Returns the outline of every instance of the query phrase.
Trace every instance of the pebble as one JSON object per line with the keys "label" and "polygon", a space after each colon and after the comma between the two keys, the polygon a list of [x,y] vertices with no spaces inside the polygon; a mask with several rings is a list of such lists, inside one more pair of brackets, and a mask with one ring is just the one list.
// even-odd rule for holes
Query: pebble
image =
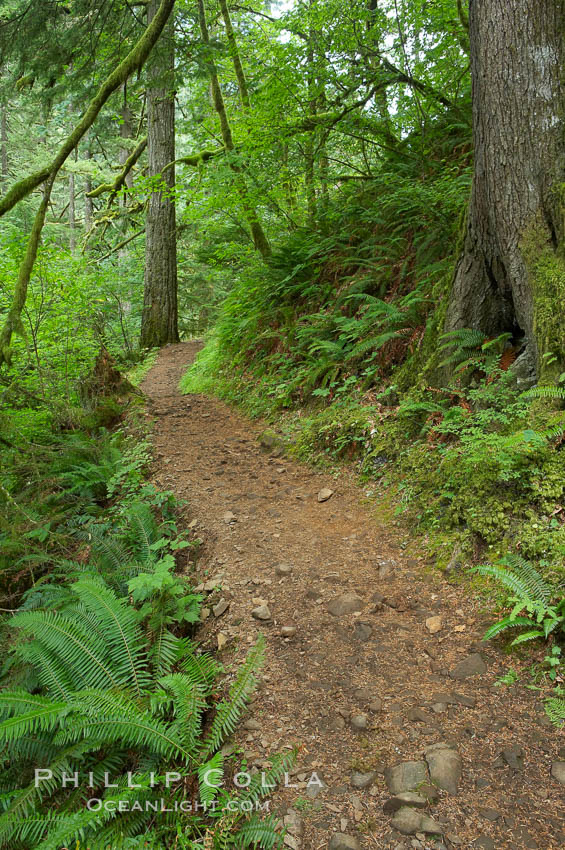
{"label": "pebble", "polygon": [[226,599],[221,599],[213,608],[214,617],[218,618],[228,610],[230,604]]}
{"label": "pebble", "polygon": [[365,642],[369,640],[372,634],[373,630],[370,624],[358,621],[356,621],[354,627],[354,638],[360,641]]}
{"label": "pebble", "polygon": [[366,772],[354,771],[351,776],[350,782],[352,787],[359,789],[364,789],[369,787],[374,781],[377,775],[375,771]]}
{"label": "pebble", "polygon": [[287,576],[291,574],[293,570],[293,566],[289,564],[285,563],[280,563],[275,568],[275,574],[281,576]]}
{"label": "pebble", "polygon": [[432,834],[441,834],[445,831],[440,824],[428,816],[412,808],[406,807],[401,807],[395,814],[391,822],[391,826],[403,834],[408,835],[416,835],[417,833]]}
{"label": "pebble", "polygon": [[317,499],[320,504],[327,501],[334,495],[334,491],[328,488],[322,488],[318,493]]}
{"label": "pebble", "polygon": [[362,714],[358,715],[353,715],[350,719],[350,724],[353,729],[357,731],[366,731],[368,728],[368,719],[366,715]]}
{"label": "pebble", "polygon": [[226,511],[223,515],[223,519],[224,523],[229,524],[237,521],[236,516],[230,511]]}
{"label": "pebble", "polygon": [[269,607],[265,604],[258,606],[252,610],[251,614],[253,618],[257,620],[266,621],[271,620],[272,616]]}
{"label": "pebble", "polygon": [[423,783],[428,781],[427,767],[425,761],[408,761],[390,767],[385,770],[384,777],[388,788],[391,793],[395,795],[408,791],[412,791],[416,789]]}
{"label": "pebble", "polygon": [[456,750],[445,744],[439,743],[426,748],[425,755],[429,770],[432,783],[451,794],[456,795],[458,791],[458,787],[462,772],[462,763],[461,758]]}
{"label": "pebble", "polygon": [[565,785],[565,761],[556,761],[552,764],[551,771],[551,776],[559,782]]}
{"label": "pebble", "polygon": [[292,637],[296,634],[297,630],[298,629],[294,626],[283,626],[281,629],[281,635],[286,638],[288,638]]}
{"label": "pebble", "polygon": [[360,845],[357,839],[353,836],[341,833],[336,833],[331,838],[328,846],[328,850],[360,850]]}
{"label": "pebble", "polygon": [[384,814],[393,814],[404,806],[415,808],[425,808],[428,803],[426,798],[414,792],[404,792],[393,797],[386,801],[383,807]]}
{"label": "pebble", "polygon": [[341,616],[361,611],[364,604],[362,599],[353,593],[349,592],[336,597],[329,602],[328,607],[328,612],[334,616]]}
{"label": "pebble", "polygon": [[443,625],[443,621],[441,616],[433,616],[426,619],[425,625],[430,634],[434,634],[438,632],[442,629]]}
{"label": "pebble", "polygon": [[456,680],[461,681],[474,676],[483,674],[487,672],[487,666],[482,656],[478,653],[473,653],[461,661],[451,670],[449,674],[451,678]]}

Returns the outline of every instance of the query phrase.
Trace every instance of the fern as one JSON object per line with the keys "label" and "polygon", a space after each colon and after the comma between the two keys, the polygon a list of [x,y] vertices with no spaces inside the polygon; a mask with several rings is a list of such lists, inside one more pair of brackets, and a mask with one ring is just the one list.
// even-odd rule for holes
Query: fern
{"label": "fern", "polygon": [[[54,850],[80,841],[93,848],[121,847],[126,837],[143,837],[144,846],[166,847],[179,826],[178,815],[154,825],[150,813],[128,810],[127,801],[151,799],[151,791],[144,770],[160,774],[172,769],[183,775],[186,784],[198,786],[201,802],[212,802],[221,792],[205,782],[206,772],[213,771],[213,785],[223,775],[224,759],[218,748],[234,730],[256,682],[256,674],[264,654],[264,641],[261,637],[239,669],[226,697],[214,706],[213,697],[222,668],[208,655],[198,655],[193,642],[170,635],[170,664],[180,668],[162,676],[151,666],[142,631],[131,605],[120,599],[99,579],[84,576],[72,586],[62,611],[24,611],[11,621],[19,635],[18,658],[36,668],[47,694],[32,694],[24,690],[0,691],[0,739],[14,766],[12,786],[2,802],[5,810],[0,816],[0,843],[28,850]],[[220,822],[224,825],[213,833],[217,846],[274,847],[280,843],[280,832],[274,820],[261,821],[238,809]],[[125,811],[91,811],[86,808],[83,789],[61,789],[60,776],[78,771],[92,774],[95,783],[102,783],[105,773],[118,777],[118,789],[108,789],[105,799],[125,804]],[[209,827],[209,818],[197,814],[184,821],[184,835],[198,847]],[[48,765],[53,777],[37,787],[30,780],[30,764]],[[290,765],[290,755],[274,760],[266,782],[273,784]],[[254,777],[243,793],[246,800],[257,799],[265,792]],[[126,772],[135,771],[136,788],[127,787]],[[216,711],[208,732],[204,733],[205,715]]]}
{"label": "fern", "polygon": [[565,400],[565,388],[554,386],[535,386],[521,394],[521,397],[527,400],[532,399],[548,399]]}
{"label": "fern", "polygon": [[559,724],[565,721],[565,698],[558,696],[556,697],[550,697],[546,699],[545,704],[546,714],[553,723]]}
{"label": "fern", "polygon": [[261,634],[255,645],[249,653],[246,660],[238,671],[234,682],[229,691],[228,697],[220,702],[217,708],[217,712],[201,750],[200,758],[208,758],[234,731],[238,722],[246,708],[249,697],[255,689],[257,683],[256,676],[257,670],[262,666],[265,650],[265,639]]}

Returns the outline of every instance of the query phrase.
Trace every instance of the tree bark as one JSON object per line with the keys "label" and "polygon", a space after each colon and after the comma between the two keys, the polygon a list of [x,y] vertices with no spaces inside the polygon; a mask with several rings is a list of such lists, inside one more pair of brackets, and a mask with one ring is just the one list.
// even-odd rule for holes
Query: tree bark
{"label": "tree bark", "polygon": [[[174,37],[174,30],[172,20],[167,26],[150,64],[147,101],[148,141],[148,175],[157,181],[158,186],[151,192],[146,219],[146,232],[144,298],[140,343],[143,348],[159,347],[179,340],[177,296],[176,220],[174,192],[175,178],[175,165],[166,166],[175,161]],[[158,0],[150,0],[148,8],[148,21],[152,20],[158,8]]]}
{"label": "tree bark", "polygon": [[[522,344],[521,369],[533,379],[540,373],[541,357],[552,344],[544,325],[539,261],[558,257],[563,235],[563,217],[556,188],[563,181],[565,145],[563,137],[563,113],[564,99],[560,84],[563,69],[565,0],[513,0],[512,4],[493,0],[470,0],[469,17],[473,95],[473,126],[475,153],[475,168],[463,248],[456,267],[446,320],[446,331],[472,327],[492,337],[510,331],[516,343]],[[558,300],[553,310],[562,309]]]}
{"label": "tree bark", "polygon": [[[85,234],[88,234],[93,225],[94,211],[93,200],[88,194],[92,189],[91,180],[90,176],[85,177],[84,192],[84,230]],[[92,154],[89,141],[88,140],[84,152],[84,158],[88,160],[92,159]]]}
{"label": "tree bark", "polygon": [[8,133],[7,110],[6,105],[4,102],[0,107],[0,143],[1,181],[4,185],[8,179],[9,173],[8,146]]}

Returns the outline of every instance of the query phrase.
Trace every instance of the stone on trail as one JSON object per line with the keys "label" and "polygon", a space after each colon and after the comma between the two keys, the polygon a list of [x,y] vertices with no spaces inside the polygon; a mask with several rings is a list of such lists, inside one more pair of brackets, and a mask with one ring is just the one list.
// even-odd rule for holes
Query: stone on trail
{"label": "stone on trail", "polygon": [[480,836],[472,843],[471,847],[477,850],[496,850],[496,846],[494,842],[490,837],[486,836]]}
{"label": "stone on trail", "polygon": [[226,599],[221,599],[213,608],[214,617],[218,618],[228,610],[230,604]]}
{"label": "stone on trail", "polygon": [[225,511],[223,515],[223,520],[226,524],[230,524],[237,521],[235,514],[231,511]]}
{"label": "stone on trail", "polygon": [[291,574],[293,570],[293,566],[289,564],[283,563],[279,563],[275,568],[275,574],[281,576],[287,576]]}
{"label": "stone on trail", "polygon": [[281,629],[281,636],[288,638],[292,637],[296,634],[297,630],[298,629],[294,626],[283,626]]}
{"label": "stone on trail", "polygon": [[421,809],[426,807],[429,801],[424,797],[414,792],[404,792],[393,797],[386,801],[383,807],[384,814],[393,814],[401,808],[406,807]]}
{"label": "stone on trail", "polygon": [[262,604],[253,609],[251,613],[253,618],[257,620],[266,621],[271,620],[271,613],[269,608],[266,604]]}
{"label": "stone on trail", "polygon": [[433,616],[426,619],[425,625],[430,634],[434,634],[438,632],[442,629],[443,625],[443,621],[441,616]]}
{"label": "stone on trail", "polygon": [[487,672],[487,667],[483,658],[479,653],[473,653],[461,661],[451,670],[449,675],[453,679],[460,681],[474,676],[483,674]]}
{"label": "stone on trail", "polygon": [[368,728],[368,719],[366,715],[362,714],[358,715],[353,715],[350,719],[350,724],[352,728],[356,731],[366,731]]}
{"label": "stone on trail", "polygon": [[334,491],[328,488],[322,488],[318,493],[317,499],[320,504],[327,501],[331,498],[334,493]]}
{"label": "stone on trail", "polygon": [[362,642],[365,642],[369,640],[372,634],[372,628],[370,624],[362,622],[356,621],[354,627],[354,638]]}
{"label": "stone on trail", "polygon": [[559,782],[565,785],[565,761],[556,761],[552,764],[551,771],[551,776]]}
{"label": "stone on trail", "polygon": [[390,792],[395,795],[408,791],[412,791],[418,788],[419,785],[428,781],[427,767],[425,761],[407,761],[390,767],[385,770],[384,775],[385,781]]}
{"label": "stone on trail", "polygon": [[374,781],[377,775],[375,771],[364,772],[354,771],[351,776],[350,782],[352,786],[357,789],[364,789],[369,787]]}
{"label": "stone on trail", "polygon": [[408,835],[414,835],[418,833],[433,834],[441,834],[445,831],[441,825],[428,816],[412,808],[406,807],[401,807],[395,814],[391,822],[392,827],[403,834]]}
{"label": "stone on trail", "polygon": [[262,449],[278,457],[282,456],[285,451],[285,442],[283,438],[271,429],[266,429],[261,435],[259,439],[260,445]]}
{"label": "stone on trail", "polygon": [[362,599],[353,593],[349,592],[350,593],[345,593],[331,600],[328,605],[328,612],[334,616],[341,616],[361,611],[364,604]]}
{"label": "stone on trail", "polygon": [[456,795],[458,791],[458,787],[462,771],[462,761],[457,751],[445,744],[440,743],[428,747],[425,752],[425,756],[428,766],[432,782],[437,786],[451,794]]}
{"label": "stone on trail", "polygon": [[331,838],[328,846],[328,850],[360,850],[360,845],[357,839],[353,836],[341,833],[336,833]]}

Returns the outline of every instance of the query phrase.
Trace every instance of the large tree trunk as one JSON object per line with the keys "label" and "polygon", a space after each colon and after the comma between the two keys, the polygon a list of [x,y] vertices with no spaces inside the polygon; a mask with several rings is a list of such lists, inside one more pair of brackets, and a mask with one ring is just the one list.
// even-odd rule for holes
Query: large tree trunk
{"label": "large tree trunk", "polygon": [[[153,55],[150,67],[150,83],[147,94],[148,126],[148,173],[151,178],[158,178],[159,187],[152,192],[149,202],[146,221],[146,239],[144,301],[140,342],[142,347],[159,347],[178,340],[176,231],[175,202],[172,192],[175,184],[175,167],[164,168],[175,160],[174,43],[173,25],[172,21],[166,27]],[[147,19],[151,21],[159,5],[157,0],[150,0]]]}
{"label": "large tree trunk", "polygon": [[[464,244],[456,269],[446,321],[446,331],[472,327],[492,336],[511,331],[516,342],[523,342],[522,374],[534,378],[539,373],[541,358],[549,346],[556,346],[555,334],[546,327],[544,296],[556,297],[556,292],[544,293],[540,260],[555,262],[562,237],[563,218],[556,188],[563,179],[565,144],[563,138],[563,98],[560,87],[563,64],[563,35],[565,3],[561,0],[514,0],[510,4],[494,0],[470,0],[469,13],[475,158],[475,170]],[[562,300],[556,301],[554,311],[561,311]]]}

